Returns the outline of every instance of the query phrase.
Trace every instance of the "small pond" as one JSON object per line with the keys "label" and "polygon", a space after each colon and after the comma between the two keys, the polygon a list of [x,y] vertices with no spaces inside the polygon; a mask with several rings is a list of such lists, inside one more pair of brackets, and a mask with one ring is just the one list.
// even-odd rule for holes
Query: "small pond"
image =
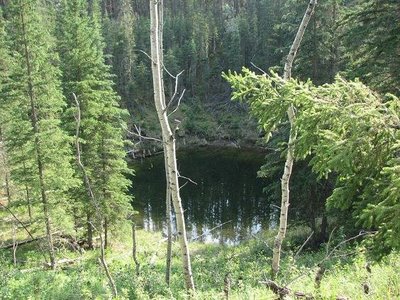
{"label": "small pond", "polygon": [[[186,180],[181,178],[181,185],[186,184],[181,190],[181,195],[184,209],[189,240],[227,244],[236,244],[242,240],[248,238],[262,230],[273,228],[277,227],[278,211],[276,205],[266,203],[266,198],[263,192],[264,181],[257,177],[257,172],[263,163],[264,154],[259,151],[249,149],[201,148],[195,149],[178,151],[178,162],[180,174],[189,178],[198,184],[189,183],[185,184]],[[137,225],[149,231],[165,231],[165,177],[163,156],[159,155],[134,162],[136,173],[133,183],[134,207],[139,213]]]}

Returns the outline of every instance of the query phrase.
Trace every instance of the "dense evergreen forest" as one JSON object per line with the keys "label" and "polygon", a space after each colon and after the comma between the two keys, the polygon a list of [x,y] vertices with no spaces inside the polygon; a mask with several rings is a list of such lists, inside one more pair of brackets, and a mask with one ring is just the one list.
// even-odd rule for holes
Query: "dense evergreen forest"
{"label": "dense evergreen forest", "polygon": [[[160,0],[0,0],[0,299],[270,299],[292,297],[314,299],[394,299],[400,296],[399,257],[400,161],[400,2],[396,0]],[[238,245],[209,245],[194,241],[187,246],[184,217],[179,192],[186,183],[194,183],[176,170],[175,139],[180,149],[204,146],[232,147],[243,149],[256,148],[266,156],[258,176],[265,179],[264,197],[266,205],[277,206],[282,197],[281,212],[276,226]],[[165,152],[166,198],[166,237],[137,228],[137,213],[134,209],[135,159]],[[302,215],[302,222],[287,225],[282,212],[289,207],[289,201],[297,209],[288,211],[289,217]],[[295,38],[307,18],[299,49],[292,53]],[[162,114],[172,124],[167,138],[162,130]],[[288,74],[288,61],[291,54],[294,60]],[[287,172],[287,201],[285,205],[285,176]],[[158,88],[161,96],[161,108],[157,106]],[[278,267],[274,266],[279,245]]]}

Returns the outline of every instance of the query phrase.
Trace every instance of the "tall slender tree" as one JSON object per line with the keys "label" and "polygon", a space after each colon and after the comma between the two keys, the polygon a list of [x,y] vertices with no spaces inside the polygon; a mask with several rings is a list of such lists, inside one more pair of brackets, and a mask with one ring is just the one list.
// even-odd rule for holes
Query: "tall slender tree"
{"label": "tall slender tree", "polygon": [[[70,106],[74,108],[74,94],[78,98],[81,108],[80,140],[82,145],[81,158],[92,186],[95,197],[101,204],[103,221],[99,223],[104,223],[105,246],[107,242],[109,225],[124,220],[130,208],[130,197],[127,193],[130,182],[125,176],[130,172],[125,161],[124,136],[125,120],[127,116],[127,111],[120,108],[120,98],[113,89],[113,83],[109,65],[105,65],[104,52],[104,43],[101,33],[99,8],[96,1],[92,1],[91,9],[89,11],[87,2],[83,0],[74,0],[70,1],[62,1],[59,20],[59,50],[61,57],[61,66],[63,73],[63,90]],[[95,226],[93,218],[94,208],[87,196],[85,189],[81,187],[77,192],[83,200],[87,215],[89,245],[92,246],[92,231]],[[73,133],[75,121],[71,113],[67,121],[69,130]]]}
{"label": "tall slender tree", "polygon": [[[284,170],[281,180],[281,205],[279,230],[274,242],[272,264],[272,274],[274,277],[278,273],[280,266],[281,246],[286,234],[288,214],[288,210],[290,203],[290,186],[289,184],[293,166],[294,158],[294,145],[296,138],[296,131],[294,127],[295,117],[295,111],[293,106],[289,106],[287,113],[290,125],[290,129],[288,142],[288,146]],[[285,65],[283,79],[286,81],[291,78],[293,62],[295,58],[305,31],[316,6],[318,0],[310,0],[307,8],[288,54]]]}
{"label": "tall slender tree", "polygon": [[168,117],[168,107],[166,100],[164,88],[163,69],[163,1],[149,0],[150,10],[150,21],[151,59],[154,93],[154,100],[158,118],[161,126],[162,132],[165,160],[166,180],[170,194],[167,192],[167,201],[170,201],[169,197],[171,197],[174,209],[176,215],[177,233],[181,249],[181,255],[186,286],[189,293],[194,292],[195,287],[192,272],[188,243],[186,233],[186,229],[183,209],[181,201],[179,183],[178,179],[179,175],[176,156],[176,144],[175,133],[171,127]]}
{"label": "tall slender tree", "polygon": [[[9,70],[8,86],[3,95],[2,100],[6,110],[6,116],[4,122],[4,134],[7,151],[10,157],[11,175],[16,184],[27,187],[31,193],[32,198],[38,199],[40,204],[46,232],[49,255],[52,269],[56,264],[56,257],[53,242],[53,234],[54,226],[61,225],[65,226],[65,221],[67,201],[66,192],[73,184],[73,173],[70,164],[69,137],[60,129],[60,115],[65,105],[61,90],[59,78],[60,72],[56,65],[58,59],[55,54],[54,41],[49,32],[45,12],[41,10],[40,1],[32,0],[18,0],[8,4],[7,13],[9,18],[7,35],[11,56],[12,69]],[[25,172],[21,172],[22,168],[26,168]]]}
{"label": "tall slender tree", "polygon": [[352,78],[359,77],[366,83],[375,89],[383,93],[389,92],[400,96],[399,84],[400,86],[400,24],[399,20],[400,2],[396,0],[369,0],[361,1],[355,0],[353,5],[348,8],[340,24],[343,33],[341,37],[344,41],[347,48],[345,59],[348,64],[346,70],[347,76]]}

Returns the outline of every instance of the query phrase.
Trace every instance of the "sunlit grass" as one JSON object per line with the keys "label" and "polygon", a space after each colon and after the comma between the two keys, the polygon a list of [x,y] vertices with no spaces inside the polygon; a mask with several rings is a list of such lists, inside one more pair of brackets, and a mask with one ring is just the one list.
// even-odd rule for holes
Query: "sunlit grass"
{"label": "sunlit grass", "polygon": [[[12,266],[10,250],[0,252],[1,265],[0,272],[0,299],[108,299],[111,295],[106,276],[97,260],[98,256],[97,251],[88,251],[81,255],[65,250],[59,251],[58,258],[73,258],[78,260],[73,264],[61,266],[55,271],[45,270],[42,264],[44,259],[30,247],[21,247],[16,255],[25,257],[17,267]],[[345,256],[329,261],[319,290],[316,290],[314,281],[317,264],[325,255],[324,251],[313,253],[303,252],[297,260],[293,260],[293,253],[288,250],[283,258],[281,272],[277,282],[283,285],[287,284],[290,289],[316,295],[323,299],[333,299],[339,296],[345,296],[351,299],[398,299],[400,295],[400,254],[393,253],[380,262],[371,265],[372,272],[368,273],[365,267],[367,261],[362,251],[353,256]],[[236,246],[225,246],[210,244],[194,243],[190,244],[194,277],[197,290],[195,299],[224,299],[224,279],[229,277],[230,287],[230,299],[274,299],[275,295],[259,282],[269,278],[271,260],[268,248],[261,237]],[[113,242],[111,249],[107,249],[107,260],[117,285],[120,299],[186,299],[179,255],[179,245],[175,242],[173,246],[173,266],[170,288],[165,283],[165,269],[166,242],[160,233],[150,233],[142,230],[138,231],[138,255],[141,265],[141,275],[136,277],[131,251],[131,239],[127,228],[126,235]],[[370,290],[368,295],[364,293],[363,283],[368,283]]]}

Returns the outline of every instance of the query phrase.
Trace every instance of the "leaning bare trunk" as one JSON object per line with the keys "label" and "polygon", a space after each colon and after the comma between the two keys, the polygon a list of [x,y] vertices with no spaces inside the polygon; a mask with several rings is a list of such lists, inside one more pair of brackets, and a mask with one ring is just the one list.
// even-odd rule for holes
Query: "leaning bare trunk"
{"label": "leaning bare trunk", "polygon": [[[90,179],[83,164],[81,160],[81,149],[79,139],[81,116],[80,104],[75,94],[73,94],[76,104],[77,111],[76,120],[76,134],[75,138],[76,156],[77,163],[81,171],[85,187],[89,197],[95,210],[95,219],[97,223],[100,240],[100,255],[99,260],[104,269],[104,270],[109,281],[109,284],[114,298],[118,297],[116,286],[112,276],[109,270],[105,257],[105,242],[103,236],[103,230],[104,226],[103,215],[101,211],[100,204],[94,194],[91,183]],[[92,228],[96,229],[94,225],[91,221],[91,216],[92,215],[88,214],[88,232],[92,233]]]}
{"label": "leaning bare trunk", "polygon": [[140,274],[140,263],[137,257],[137,249],[136,232],[136,224],[132,219],[132,225],[131,223],[132,229],[132,256],[135,263],[136,269],[136,275],[139,276]]}
{"label": "leaning bare trunk", "polygon": [[92,250],[94,249],[93,238],[93,231],[92,220],[92,216],[90,212],[88,207],[87,216],[87,220],[86,224],[87,228],[87,237],[88,249]]}
{"label": "leaning bare trunk", "polygon": [[[294,156],[294,143],[296,139],[296,133],[294,129],[295,113],[294,108],[291,104],[287,112],[290,125],[290,131],[288,143],[287,155],[283,175],[281,181],[281,206],[279,230],[274,243],[272,265],[272,275],[274,278],[279,271],[280,264],[281,246],[286,234],[287,226],[288,211],[290,200],[289,196],[290,192],[289,184],[293,166]],[[291,78],[291,73],[293,62],[298,50],[306,28],[313,13],[318,0],[310,0],[309,4],[303,18],[286,60],[284,71],[284,80],[287,80]]]}
{"label": "leaning bare trunk", "polygon": [[151,37],[151,48],[152,70],[154,90],[154,97],[157,113],[161,127],[166,158],[166,168],[168,179],[167,179],[176,216],[177,228],[177,234],[180,245],[186,285],[187,291],[194,291],[194,284],[192,272],[188,245],[183,210],[180,195],[178,177],[176,154],[175,136],[171,129],[170,125],[168,121],[167,109],[165,102],[164,86],[162,76],[162,45],[160,44],[162,33],[162,9],[163,5],[162,0],[150,0]]}

